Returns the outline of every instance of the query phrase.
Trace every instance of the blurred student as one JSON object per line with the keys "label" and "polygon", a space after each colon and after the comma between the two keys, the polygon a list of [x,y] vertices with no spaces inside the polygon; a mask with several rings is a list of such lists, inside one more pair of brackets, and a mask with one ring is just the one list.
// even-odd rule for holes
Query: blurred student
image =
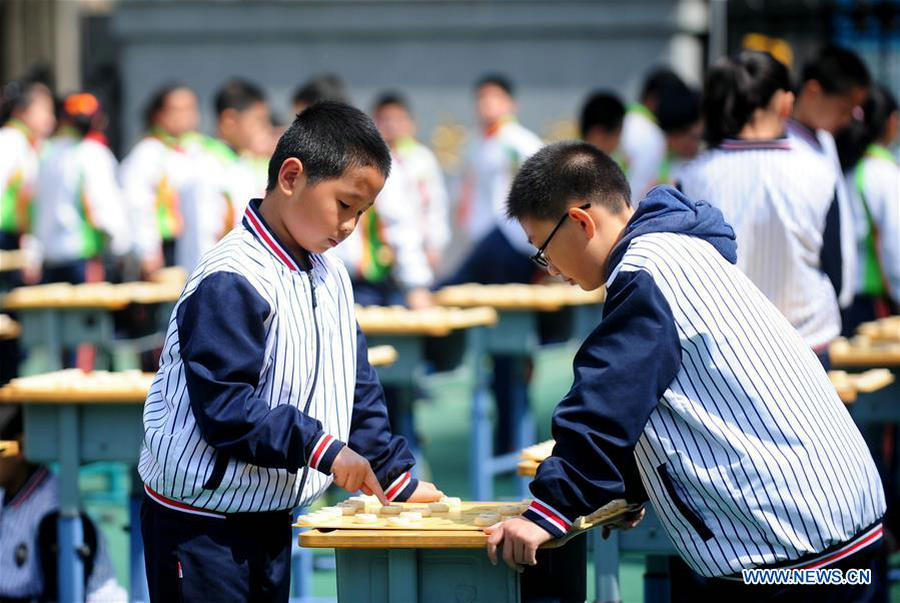
{"label": "blurred student", "polygon": [[835,46],[826,46],[808,63],[803,67],[799,89],[792,117],[788,122],[787,129],[792,142],[797,148],[814,156],[829,169],[829,176],[834,183],[834,201],[828,215],[823,244],[823,266],[837,292],[840,306],[847,307],[854,297],[857,263],[853,216],[849,195],[842,173],[833,134],[850,122],[853,112],[866,98],[871,82],[871,77],[863,61],[852,51]]}
{"label": "blurred student", "polygon": [[602,91],[593,91],[583,105],[580,115],[579,126],[582,140],[598,148],[615,160],[620,167],[624,167],[625,161],[620,148],[621,137],[626,110],[624,104],[614,92]]}
{"label": "blurred student", "polygon": [[411,180],[416,201],[415,206],[419,211],[419,227],[425,238],[425,249],[431,269],[435,270],[440,267],[444,249],[449,244],[451,235],[448,211],[448,197],[442,170],[433,152],[424,144],[415,138],[416,128],[408,101],[400,93],[387,92],[380,95],[376,101],[373,116],[377,127],[391,150],[393,163],[402,166]]}
{"label": "blurred student", "polygon": [[223,84],[217,91],[214,98],[214,107],[217,118],[216,137],[193,132],[184,136],[184,142],[195,165],[192,175],[188,178],[182,211],[184,218],[184,231],[176,250],[176,263],[190,273],[205,252],[240,221],[249,200],[263,196],[265,185],[261,186],[250,155],[257,146],[259,137],[269,135],[271,128],[269,109],[264,92],[256,85],[243,79],[232,79]]}
{"label": "blurred student", "polygon": [[[542,146],[541,140],[532,132],[519,123],[515,115],[517,107],[512,82],[503,75],[489,74],[479,79],[475,86],[476,110],[481,130],[468,150],[463,171],[462,188],[457,210],[457,221],[474,249],[452,280],[454,282],[505,283],[510,282],[529,283],[535,278],[535,269],[529,258],[533,250],[521,230],[504,215],[504,206],[511,182],[521,164]],[[493,261],[485,262],[484,257],[492,257]]]}
{"label": "blurred student", "polygon": [[176,241],[181,236],[184,224],[181,203],[192,172],[188,154],[183,143],[184,135],[195,130],[199,120],[196,95],[189,87],[179,83],[171,83],[161,87],[151,96],[144,113],[146,133],[121,163],[121,181],[130,210],[135,252],[141,262],[142,272],[146,275],[162,267],[176,265]]}
{"label": "blurred student", "polygon": [[[505,213],[506,199],[512,182],[521,164],[543,146],[541,140],[517,121],[513,84],[503,75],[491,74],[479,79],[475,87],[476,110],[482,131],[470,147],[463,172],[462,189],[457,212],[458,224],[474,246],[462,264],[444,284],[477,283],[486,284],[533,283],[540,275],[530,259],[533,249],[522,230]],[[516,372],[515,358],[503,355],[493,356],[493,374],[492,389],[497,406],[497,416],[494,447],[496,453],[509,452],[524,444],[531,434],[517,439],[512,423],[514,404],[524,405],[522,376]]]}
{"label": "blurred student", "polygon": [[685,166],[699,154],[702,140],[702,122],[700,108],[701,97],[699,92],[685,85],[673,85],[661,92],[658,115],[659,125],[664,133],[666,142],[666,153],[660,166],[655,184],[669,184],[676,185]]}
{"label": "blurred student", "polygon": [[705,135],[709,148],[685,169],[681,177],[682,191],[690,198],[703,200],[720,209],[735,231],[738,247],[737,265],[782,313],[827,366],[827,345],[840,333],[840,319],[835,292],[823,267],[823,233],[833,196],[833,180],[828,179],[828,167],[810,154],[792,151],[792,142],[785,137],[785,121],[791,113],[794,98],[787,69],[767,53],[746,51],[734,57],[723,58],[710,69],[704,89],[703,112]]}
{"label": "blurred student", "polygon": [[67,96],[61,106],[60,127],[56,135],[49,140],[40,163],[34,203],[34,235],[39,243],[43,260],[43,282],[59,282],[78,283],[103,280],[103,265],[101,255],[106,252],[114,256],[124,256],[131,247],[130,233],[122,193],[116,177],[118,164],[111,150],[90,134],[100,130],[101,108],[99,101],[92,93],[78,93]]}
{"label": "blurred student", "polygon": [[37,82],[10,82],[3,87],[0,99],[0,161],[0,250],[19,250],[22,235],[28,231],[29,219],[29,207],[38,169],[38,154],[41,142],[53,132],[56,123],[53,94],[44,84]]}
{"label": "blurred student", "polygon": [[[19,440],[20,448],[16,455],[0,458],[0,602],[53,602],[59,600],[57,578],[57,522],[59,498],[57,477],[45,466],[27,461],[23,449],[21,410],[17,409],[11,413],[5,412],[0,420],[0,440]],[[87,515],[83,514],[85,589],[87,603],[123,603],[128,600],[126,591],[117,583],[104,536]]]}
{"label": "blurred student", "polygon": [[642,199],[645,193],[651,188],[658,178],[660,167],[666,155],[666,142],[665,135],[658,123],[658,113],[660,105],[660,95],[668,88],[674,86],[684,86],[682,80],[669,68],[657,68],[648,75],[642,87],[638,102],[629,105],[624,119],[621,143],[621,150],[625,159],[625,172],[630,184],[632,199]]}
{"label": "blurred student", "polygon": [[837,135],[836,140],[850,195],[854,218],[859,263],[853,302],[842,314],[844,335],[851,336],[860,323],[900,312],[900,164],[888,148],[897,140],[900,117],[897,100],[885,86],[875,85],[863,105],[861,119],[855,120]]}
{"label": "blurred student", "polygon": [[317,102],[330,101],[350,103],[350,96],[346,85],[341,77],[333,73],[322,73],[312,77],[297,88],[292,96],[292,105],[295,116],[309,106]]}

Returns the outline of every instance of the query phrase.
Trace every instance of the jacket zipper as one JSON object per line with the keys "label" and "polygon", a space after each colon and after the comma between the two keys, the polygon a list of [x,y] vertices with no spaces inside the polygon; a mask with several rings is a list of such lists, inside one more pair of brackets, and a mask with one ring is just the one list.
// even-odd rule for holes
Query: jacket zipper
{"label": "jacket zipper", "polygon": [[[315,285],[312,276],[311,269],[308,276],[310,287],[310,294],[316,342],[315,347],[315,359],[312,385],[303,410],[304,414],[308,414],[317,384],[320,359],[320,335],[316,311],[317,305],[317,299],[315,291]],[[309,469],[308,465],[304,465],[298,495],[301,499]]]}

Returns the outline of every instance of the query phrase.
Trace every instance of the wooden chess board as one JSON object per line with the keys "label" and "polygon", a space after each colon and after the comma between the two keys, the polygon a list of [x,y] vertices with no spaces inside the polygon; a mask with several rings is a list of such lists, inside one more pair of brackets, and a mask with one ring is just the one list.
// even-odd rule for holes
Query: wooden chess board
{"label": "wooden chess board", "polygon": [[851,339],[839,338],[831,343],[829,349],[829,354],[832,364],[839,367],[845,367],[900,366],[900,342],[884,341],[874,341],[865,335],[857,335]]}
{"label": "wooden chess board", "polygon": [[9,316],[5,314],[0,314],[0,339],[15,339],[21,334],[21,328],[19,324]]}
{"label": "wooden chess board", "polygon": [[0,401],[22,403],[95,402],[144,402],[154,377],[155,373],[143,373],[137,370],[117,372],[97,371],[87,373],[79,369],[64,370],[14,379],[0,389]]}
{"label": "wooden chess board", "polygon": [[417,310],[412,310],[399,306],[382,307],[378,306],[356,307],[356,316],[361,328],[367,335],[380,334],[419,334],[435,336],[444,336],[454,330],[496,324],[497,315],[495,310],[487,307],[469,308],[464,309],[458,308],[435,307]]}
{"label": "wooden chess board", "polygon": [[[447,503],[394,503],[384,508],[374,497],[360,496],[351,498],[335,507],[327,507],[299,517],[295,526],[315,528],[322,530],[329,529],[425,531],[455,532],[460,531],[479,531],[503,520],[518,516],[526,509],[530,501],[512,502],[484,502],[462,501]],[[624,500],[615,500],[586,517],[579,517],[573,524],[573,529],[583,530],[615,521],[625,514],[636,509],[632,506],[628,506]]]}
{"label": "wooden chess board", "polygon": [[368,348],[368,359],[370,364],[374,366],[384,366],[392,364],[397,360],[397,352],[395,348],[389,345],[381,345]]}
{"label": "wooden chess board", "polygon": [[176,301],[180,295],[183,286],[172,283],[161,283],[139,282],[116,284],[101,282],[74,285],[66,283],[58,283],[16,288],[9,292],[3,300],[3,308],[10,310],[20,310],[48,308],[95,308],[113,310],[121,309],[132,303],[147,304],[171,302]]}
{"label": "wooden chess board", "polygon": [[0,250],[0,271],[4,272],[7,271],[19,270],[25,267],[26,261],[24,252],[20,250]]}
{"label": "wooden chess board", "polygon": [[858,335],[868,338],[868,340],[876,342],[880,341],[900,343],[900,316],[891,316],[874,321],[861,324],[857,330]]}
{"label": "wooden chess board", "polygon": [[588,292],[576,286],[565,284],[531,285],[521,284],[502,284],[496,285],[464,284],[444,288],[435,293],[435,301],[441,305],[462,307],[483,306],[511,310],[525,310],[554,311],[568,305],[579,305],[601,303],[605,298],[605,289],[601,288],[594,291]]}

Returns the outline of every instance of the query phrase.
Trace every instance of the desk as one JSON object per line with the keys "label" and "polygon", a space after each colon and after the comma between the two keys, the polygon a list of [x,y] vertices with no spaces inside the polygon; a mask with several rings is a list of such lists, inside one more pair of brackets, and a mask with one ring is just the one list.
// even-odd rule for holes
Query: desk
{"label": "desk", "polygon": [[[0,403],[23,404],[24,447],[28,460],[42,463],[59,462],[59,592],[61,601],[79,601],[84,599],[83,563],[76,551],[83,545],[78,478],[80,466],[85,463],[100,461],[124,462],[132,466],[137,465],[140,443],[143,438],[142,410],[153,374],[129,374],[133,387],[83,393],[77,392],[77,385],[89,377],[76,370],[14,380],[0,390]],[[132,601],[147,600],[145,581],[142,588],[133,586],[145,575],[139,526],[139,501],[133,484],[130,524],[132,528],[131,561]],[[33,380],[43,378],[61,378],[71,386],[67,389],[42,387]]]}
{"label": "desk", "polygon": [[[551,329],[559,340],[581,340],[599,323],[600,311],[598,306],[606,298],[603,288],[589,293],[571,285],[489,285],[467,284],[443,288],[435,293],[436,303],[463,307],[488,306],[497,310],[499,318],[494,328],[486,331],[484,353],[493,356],[507,356],[513,359],[512,381],[514,389],[510,402],[510,422],[515,448],[520,449],[535,441],[536,429],[530,406],[526,374],[528,362],[540,348],[540,321],[553,319]],[[493,477],[498,474],[515,472],[518,461],[518,452],[497,456],[493,453],[489,398],[485,395],[473,397],[473,430],[477,433],[470,459],[470,475],[474,476],[472,492],[474,498],[482,500],[493,498]],[[519,489],[523,496],[527,495],[527,482],[520,480]]]}
{"label": "desk", "polygon": [[[478,527],[468,531],[433,530],[421,529],[387,530],[339,528],[332,530],[312,529],[300,534],[299,542],[302,547],[335,548],[337,566],[338,599],[340,603],[365,601],[371,603],[458,601],[494,603],[519,603],[520,593],[518,574],[500,561],[496,567],[489,563],[486,553],[487,536]],[[588,517],[582,529],[571,532],[564,538],[546,543],[542,548],[558,548],[596,524]],[[470,507],[503,506],[500,502],[462,502],[463,511]],[[596,516],[610,519],[608,512]]]}
{"label": "desk", "polygon": [[157,306],[157,323],[160,331],[164,333],[174,303],[182,291],[177,285],[152,283],[127,283],[116,285],[105,283],[90,283],[75,285],[64,283],[15,288],[4,297],[3,304],[4,309],[16,311],[22,330],[20,342],[29,353],[42,347],[47,353],[47,371],[60,369],[62,350],[84,344],[92,344],[110,350],[114,340],[114,313],[134,304]]}

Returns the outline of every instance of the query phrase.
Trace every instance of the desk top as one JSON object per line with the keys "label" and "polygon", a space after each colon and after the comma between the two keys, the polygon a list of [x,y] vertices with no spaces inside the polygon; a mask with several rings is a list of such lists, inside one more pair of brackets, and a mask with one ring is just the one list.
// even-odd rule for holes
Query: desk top
{"label": "desk top", "polygon": [[485,306],[503,310],[522,310],[555,311],[565,306],[595,304],[605,301],[605,288],[600,288],[589,293],[576,286],[565,284],[531,285],[521,284],[485,285],[472,283],[447,287],[435,292],[434,300],[441,305],[462,307]]}
{"label": "desk top", "polygon": [[56,309],[97,309],[116,310],[121,309],[132,303],[144,304],[165,303],[177,301],[183,287],[172,283],[139,282],[116,284],[102,282],[75,285],[64,283],[58,283],[16,288],[9,292],[3,300],[3,308],[11,310]]}
{"label": "desk top", "polygon": [[384,366],[392,364],[396,361],[397,356],[397,352],[394,347],[387,345],[381,345],[379,346],[375,346],[368,349],[368,359],[371,365],[376,366]]}
{"label": "desk top", "polygon": [[0,314],[0,339],[15,339],[21,334],[21,328],[19,324],[9,316],[5,314]]}
{"label": "desk top", "polygon": [[25,255],[23,251],[19,250],[0,250],[0,272],[10,271],[22,269],[25,265]]}
{"label": "desk top", "polygon": [[[299,537],[300,546],[315,548],[357,548],[364,549],[409,548],[423,549],[432,548],[446,548],[474,549],[486,547],[487,538],[482,526],[469,529],[416,529],[412,528],[396,529],[339,528],[333,529],[321,527],[302,532]],[[589,516],[577,519],[572,530],[563,538],[548,542],[541,548],[556,548],[583,531],[617,520],[624,514],[634,510],[626,505],[625,500],[616,500],[598,510]],[[468,508],[476,508],[480,510],[487,508],[501,508],[515,505],[511,503],[495,502],[478,502],[462,501],[461,506],[463,516]],[[497,521],[511,517],[497,515]],[[413,505],[412,503],[404,503],[400,506]],[[422,518],[422,522],[433,518]]]}
{"label": "desk top", "polygon": [[878,320],[861,324],[857,329],[858,334],[872,341],[876,341],[895,342],[900,343],[900,316],[890,316]]}
{"label": "desk top", "polygon": [[829,346],[829,354],[832,365],[836,367],[900,367],[900,342],[874,341],[864,336],[857,336],[849,340],[840,337]]}
{"label": "desk top", "polygon": [[378,306],[357,306],[356,316],[361,328],[366,335],[410,335],[447,336],[451,331],[495,324],[497,320],[497,315],[494,309],[486,307],[461,308],[435,307],[417,310],[412,310],[399,306],[382,307]]}
{"label": "desk top", "polygon": [[144,403],[155,373],[143,373],[137,370],[118,372],[96,371],[89,373],[76,369],[65,370],[14,379],[0,389],[0,402],[33,404],[50,403]]}

